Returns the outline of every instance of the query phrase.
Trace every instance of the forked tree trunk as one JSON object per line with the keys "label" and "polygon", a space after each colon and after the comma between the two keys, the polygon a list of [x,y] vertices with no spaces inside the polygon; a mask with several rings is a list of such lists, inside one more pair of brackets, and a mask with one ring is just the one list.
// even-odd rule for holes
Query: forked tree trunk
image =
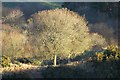
{"label": "forked tree trunk", "polygon": [[55,54],[54,57],[54,66],[56,66],[57,60],[57,54]]}

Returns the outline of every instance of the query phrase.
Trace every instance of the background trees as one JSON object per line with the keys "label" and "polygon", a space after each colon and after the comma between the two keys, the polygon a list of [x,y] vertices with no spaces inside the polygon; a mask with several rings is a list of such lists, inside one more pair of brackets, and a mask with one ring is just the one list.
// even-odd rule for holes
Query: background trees
{"label": "background trees", "polygon": [[[94,33],[92,32],[97,33],[103,36],[106,40],[108,44],[117,44],[117,40],[116,41],[115,43],[115,39],[117,39],[117,35],[116,37],[115,34],[115,32],[113,28],[113,27],[108,26],[108,24],[104,23],[98,23],[94,24],[90,24],[89,26],[90,32]],[[106,32],[106,30],[107,30],[107,31]]]}
{"label": "background trees", "polygon": [[26,21],[25,22],[25,17],[22,15],[24,15],[22,11],[18,8],[11,8],[13,9],[4,7],[2,8],[4,9],[2,13],[5,15],[2,15],[2,23],[7,24],[8,24],[13,27],[18,27],[18,25],[20,29],[21,28],[25,27]]}
{"label": "background trees", "polygon": [[[17,24],[15,25],[17,26],[11,25],[11,24],[16,23],[17,19],[18,21],[18,22],[22,20],[21,18],[23,14],[20,10],[17,10],[17,11],[13,9],[10,13],[3,18],[4,19],[9,20],[6,22],[6,21],[2,23],[6,23],[6,24],[3,24],[3,30],[2,28],[3,34],[3,54],[10,56],[19,57],[23,57],[21,56],[28,57],[32,57],[36,56],[44,60],[53,60],[54,58],[54,64],[56,64],[57,55],[60,58],[68,58],[66,59],[72,58],[78,55],[80,55],[85,52],[83,51],[90,50],[93,46],[97,46],[99,45],[101,47],[105,45],[105,39],[100,35],[92,33],[92,34],[89,33],[89,29],[87,25],[87,20],[86,22],[85,17],[79,16],[78,14],[71,11],[67,9],[63,9],[47,10],[42,11],[35,14],[29,19],[28,18],[28,23],[26,23],[27,28],[23,29]],[[20,24],[20,25],[24,25],[24,23]],[[8,26],[7,23],[10,23]]]}
{"label": "background trees", "polygon": [[[2,50],[0,52],[3,51],[2,61],[1,65],[8,68],[1,68],[3,71],[4,77],[23,77],[27,71],[28,75],[33,75],[32,78],[37,77],[41,77],[41,73],[38,73],[43,71],[43,77],[79,77],[77,78],[84,77],[99,77],[112,78],[118,77],[119,70],[120,66],[119,64],[120,60],[120,50],[118,49],[118,45],[110,45],[116,43],[115,38],[117,41],[117,36],[114,36],[118,30],[115,30],[117,25],[117,15],[116,11],[118,7],[118,3],[114,5],[107,3],[98,3],[99,6],[93,3],[67,3],[65,6],[71,10],[65,9],[61,9],[49,10],[47,9],[61,8],[61,3],[56,3],[46,2],[44,3],[8,3],[6,5],[2,4],[7,7],[3,9],[3,16],[0,22],[3,24],[2,29],[0,26],[0,40],[0,46],[2,46]],[[54,64],[55,66],[57,61],[59,65],[56,67],[51,66],[46,67],[45,65],[52,65],[52,60],[54,60]],[[39,72],[38,67],[33,69],[33,65],[36,65],[40,67],[40,71]],[[31,64],[29,68],[24,68],[29,64]],[[24,70],[21,76],[22,66]],[[32,70],[33,74],[29,74]],[[38,11],[39,11],[38,13],[32,14]],[[85,15],[83,17],[78,15]],[[106,47],[108,44],[109,42],[109,47]],[[11,6],[16,8],[10,8]],[[79,12],[77,13],[73,12],[71,11]],[[6,66],[10,66],[10,69]],[[17,75],[13,72],[17,72]],[[101,73],[105,73],[102,76]],[[32,17],[29,16],[33,14]],[[45,10],[47,11],[40,11]],[[113,74],[110,73],[113,72]],[[19,73],[20,70],[20,75]],[[6,74],[11,74],[9,75]]]}
{"label": "background trees", "polygon": [[[85,16],[89,23],[88,26],[89,24],[90,31],[94,33],[94,32],[99,34],[105,37],[105,38],[109,44],[111,44],[115,42],[119,42],[117,40],[119,35],[118,34],[119,27],[118,27],[119,11],[119,3],[115,2],[104,2],[100,3],[96,2],[91,3],[81,2],[76,2],[78,3],[72,2],[73,3],[69,2],[64,2],[62,6],[67,8],[71,10],[76,12],[81,15],[85,15]],[[107,30],[107,32],[105,31],[103,30]]]}
{"label": "background trees", "polygon": [[6,24],[2,24],[3,27],[1,31],[2,37],[2,54],[5,55],[9,56],[10,57],[21,57],[25,55],[22,53],[23,44],[24,45],[27,39],[25,35],[23,35],[20,29],[17,29],[13,28],[10,26]]}
{"label": "background trees", "polygon": [[[37,13],[33,15],[33,23],[34,21],[33,33],[35,34],[31,35],[35,38],[34,39],[36,38],[37,44],[41,52],[45,54],[46,52],[46,55],[51,54],[51,58],[52,57],[55,55],[59,55],[61,57],[68,57],[71,53],[71,56],[74,56],[79,55],[85,51],[86,50],[88,50],[93,47],[91,46],[98,45],[100,40],[95,44],[93,43],[93,39],[98,38],[98,36],[95,36],[91,34],[89,34],[89,30],[87,26],[87,22],[84,17],[80,16],[77,14],[73,12],[68,10],[69,9],[56,9],[54,10],[48,10],[40,12]],[[103,39],[100,41],[102,41],[100,45],[103,45],[105,41],[102,37],[99,39]],[[95,37],[93,37],[91,38],[90,35]],[[98,35],[97,33],[96,35]],[[33,43],[34,45],[34,42]]]}

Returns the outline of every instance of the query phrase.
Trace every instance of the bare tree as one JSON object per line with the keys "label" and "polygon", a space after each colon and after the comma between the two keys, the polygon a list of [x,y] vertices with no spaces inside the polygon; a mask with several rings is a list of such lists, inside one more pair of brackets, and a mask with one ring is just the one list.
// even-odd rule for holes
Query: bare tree
{"label": "bare tree", "polygon": [[90,37],[89,30],[87,26],[87,22],[84,17],[78,15],[78,14],[67,9],[57,9],[53,10],[48,10],[42,11],[37,13],[32,16],[34,24],[33,31],[31,31],[35,34],[33,34],[34,40],[36,37],[36,42],[38,42],[38,44],[37,44],[40,50],[40,52],[44,53],[45,52],[51,55],[52,58],[54,55],[54,65],[56,65],[56,59],[57,55],[63,57],[70,58],[72,56],[80,55],[82,53],[86,50],[88,50],[94,45],[92,41],[92,38]]}
{"label": "bare tree", "polygon": [[2,28],[3,27],[1,31],[0,29],[0,32],[2,35],[0,39],[2,39],[2,54],[5,55],[9,56],[10,57],[20,57],[25,54],[22,54],[22,48],[24,44],[25,44],[27,39],[25,35],[21,33],[21,30],[16,29],[6,24],[2,24]]}

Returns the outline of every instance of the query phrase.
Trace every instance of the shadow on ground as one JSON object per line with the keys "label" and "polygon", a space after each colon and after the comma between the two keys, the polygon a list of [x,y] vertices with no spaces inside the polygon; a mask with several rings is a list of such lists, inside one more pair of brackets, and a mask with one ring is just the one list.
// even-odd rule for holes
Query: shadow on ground
{"label": "shadow on ground", "polygon": [[66,59],[64,60],[59,60],[62,61],[62,66],[61,63],[58,61],[59,64],[56,66],[49,65],[47,66],[43,65],[45,66],[40,66],[36,68],[32,68],[24,70],[13,72],[5,72],[3,75],[3,79],[10,78],[8,79],[17,78],[21,78],[21,80],[27,80],[29,78],[30,78],[29,80],[35,80],[37,78],[120,78],[119,73],[120,75],[120,60],[103,61],[92,60],[88,60],[88,58],[95,54],[95,52],[87,51],[89,52],[85,52],[84,55],[78,56],[72,59],[70,63],[69,62],[68,64]]}
{"label": "shadow on ground", "polygon": [[13,72],[12,71],[8,72],[4,72],[3,76],[2,74],[2,78],[3,80],[6,79],[4,80],[9,79],[13,80],[13,78],[18,78],[22,80],[29,80],[27,79],[31,80],[35,80],[37,78],[43,78],[41,74],[41,73],[43,69],[44,68],[45,70],[45,67],[38,67],[40,68],[34,68],[22,70]]}
{"label": "shadow on ground", "polygon": [[[103,62],[92,61],[88,61],[84,63],[78,63],[74,65],[69,65],[57,66],[53,66],[43,67],[36,69],[28,69],[23,71],[15,72],[6,72],[3,76],[3,80],[7,78],[9,78],[9,80],[11,79],[12,80],[14,78],[21,78],[21,80],[27,80],[29,77],[29,80],[35,80],[37,78],[120,78],[119,73],[120,75],[120,61],[113,61],[107,62],[109,61]],[[10,75],[11,73],[11,76],[7,76],[8,73]]]}
{"label": "shadow on ground", "polygon": [[67,65],[55,67],[50,66],[45,69],[42,73],[43,77],[48,78],[120,78],[119,73],[120,75],[120,63],[119,61],[103,62],[95,62],[91,61],[89,62],[88,62],[80,64],[79,63],[74,66],[70,65],[72,66]]}

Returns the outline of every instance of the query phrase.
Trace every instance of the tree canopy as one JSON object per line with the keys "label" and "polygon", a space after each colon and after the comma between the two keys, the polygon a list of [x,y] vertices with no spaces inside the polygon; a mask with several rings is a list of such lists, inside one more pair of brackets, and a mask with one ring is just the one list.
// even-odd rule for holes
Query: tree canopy
{"label": "tree canopy", "polygon": [[[94,36],[93,34],[89,34],[89,30],[87,26],[87,20],[86,22],[85,17],[80,16],[76,13],[69,10],[65,8],[66,9],[61,9],[49,10],[41,11],[37,13],[32,16],[34,25],[32,29],[32,31],[34,36],[34,40],[36,37],[36,40],[37,44],[36,44],[39,48],[41,53],[46,53],[51,54],[51,56],[52,58],[52,55],[57,54],[62,57],[65,57],[69,55],[70,54],[74,56],[79,55],[85,51],[85,50],[89,50],[94,45],[100,44],[99,43],[99,41],[95,44],[93,42],[92,36],[91,38],[90,35]],[[102,36],[98,38],[100,38],[102,42],[101,45],[103,45],[105,41],[103,37]],[[100,36],[100,35],[96,34],[99,35],[94,37],[94,38]],[[32,42],[33,44],[35,43],[33,42]]]}

